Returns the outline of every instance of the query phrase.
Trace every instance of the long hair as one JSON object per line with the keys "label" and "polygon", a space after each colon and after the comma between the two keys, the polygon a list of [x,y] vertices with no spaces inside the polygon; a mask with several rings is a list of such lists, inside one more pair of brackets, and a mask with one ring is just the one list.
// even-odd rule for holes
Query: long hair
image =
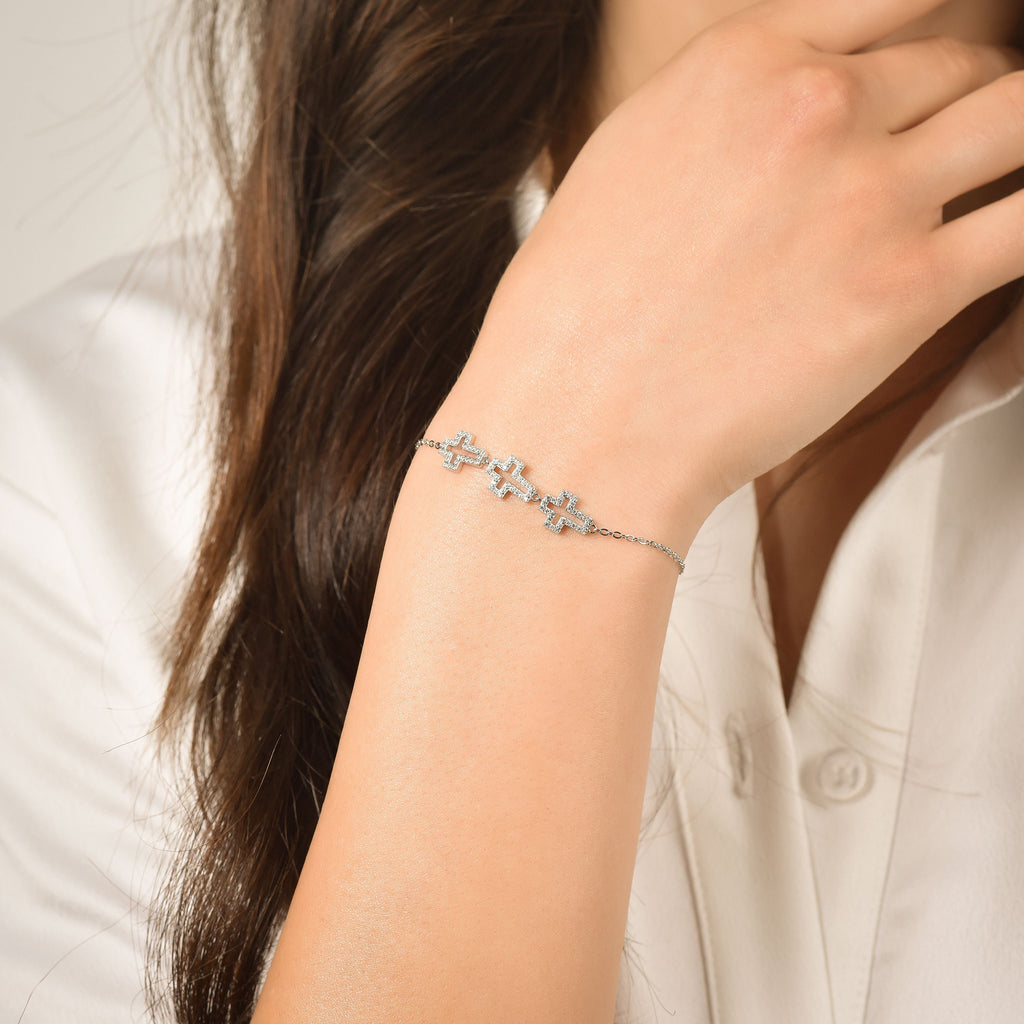
{"label": "long hair", "polygon": [[[495,289],[516,248],[510,201],[518,183],[540,154],[570,152],[597,36],[597,0],[190,0],[191,38],[229,208],[213,337],[219,338],[215,470],[210,510],[174,639],[170,680],[160,722],[164,739],[184,739],[194,804],[184,843],[153,914],[149,953],[151,1000],[158,1002],[156,977],[168,979],[171,1015],[178,1022],[230,1024],[250,1019],[269,951],[287,909],[316,824],[352,691],[389,519],[417,437],[433,416],[467,358]],[[232,87],[246,59],[249,78],[236,105],[251,115],[239,128],[231,112]]]}

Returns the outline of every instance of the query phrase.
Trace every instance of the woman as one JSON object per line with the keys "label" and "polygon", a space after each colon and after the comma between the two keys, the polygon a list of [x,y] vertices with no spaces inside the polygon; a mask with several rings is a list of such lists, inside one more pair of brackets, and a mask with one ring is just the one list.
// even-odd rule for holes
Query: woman
{"label": "woman", "polygon": [[[1016,624],[1023,554],[1016,501],[1024,488],[1019,443],[1024,336],[1011,283],[1024,275],[1020,58],[1010,50],[1020,10],[1008,0],[772,0],[757,4],[566,3],[309,5],[248,12],[259,100],[234,183],[224,282],[228,296],[213,511],[183,608],[161,725],[169,745],[185,736],[194,769],[194,840],[174,854],[150,953],[156,994],[167,980],[178,1021],[754,1021],[1013,1020],[1019,1004],[1022,807],[1016,750],[1024,644]],[[557,191],[518,250],[507,204],[528,171]],[[211,57],[220,45],[216,6],[200,24]]]}

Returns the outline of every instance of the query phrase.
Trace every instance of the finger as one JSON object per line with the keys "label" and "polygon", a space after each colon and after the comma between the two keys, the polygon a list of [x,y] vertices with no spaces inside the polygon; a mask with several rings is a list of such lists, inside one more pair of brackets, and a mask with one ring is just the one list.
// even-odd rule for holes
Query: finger
{"label": "finger", "polygon": [[781,31],[800,39],[825,52],[851,53],[880,40],[941,5],[948,0],[773,0],[757,6],[756,16]]}
{"label": "finger", "polygon": [[936,228],[932,235],[936,279],[953,283],[953,292],[947,297],[955,307],[951,316],[981,296],[1024,275],[1024,189]]}
{"label": "finger", "polygon": [[887,130],[893,133],[901,132],[925,120],[964,96],[1012,71],[1024,68],[1024,55],[1013,48],[972,43],[948,36],[916,40],[880,48],[850,58]]}
{"label": "finger", "polygon": [[930,205],[938,207],[967,192],[998,179],[1024,165],[1024,71],[1014,71],[965,96],[918,125],[893,137],[898,160],[905,175]]}

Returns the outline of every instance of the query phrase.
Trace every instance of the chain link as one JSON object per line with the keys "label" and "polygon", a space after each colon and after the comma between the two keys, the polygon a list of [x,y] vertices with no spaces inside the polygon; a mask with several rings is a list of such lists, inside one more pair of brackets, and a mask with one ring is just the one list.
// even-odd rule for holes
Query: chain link
{"label": "chain link", "polygon": [[[591,521],[590,528],[586,532],[654,548],[670,557],[678,565],[680,576],[685,570],[685,561],[671,548],[656,541],[615,530],[597,526]],[[453,438],[441,442],[426,438],[420,438],[415,442],[414,451],[423,446],[430,447],[443,452],[448,456],[450,446],[458,442]],[[534,493],[527,501],[539,503],[544,500],[539,493]],[[489,468],[484,464],[475,467],[469,462],[463,462],[462,465],[469,465],[473,468]],[[581,512],[580,516],[586,521],[587,517]],[[472,435],[465,432],[471,440]],[[545,497],[554,498],[553,494]]]}
{"label": "chain link", "polygon": [[664,553],[674,560],[679,567],[680,575],[685,571],[685,561],[672,549],[653,540],[601,527],[595,525],[590,532],[615,539],[619,539],[645,546],[651,547]]}

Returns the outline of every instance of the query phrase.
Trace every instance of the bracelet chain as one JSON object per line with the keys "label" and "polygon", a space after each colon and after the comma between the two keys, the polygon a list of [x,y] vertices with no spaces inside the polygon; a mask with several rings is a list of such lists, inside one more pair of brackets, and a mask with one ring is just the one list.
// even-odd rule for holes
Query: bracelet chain
{"label": "bracelet chain", "polygon": [[677,564],[680,575],[685,571],[685,561],[669,547],[653,540],[620,531],[597,526],[590,517],[577,508],[578,497],[573,493],[562,489],[558,495],[546,494],[542,497],[535,486],[522,475],[526,465],[523,461],[512,455],[505,459],[491,458],[485,450],[473,445],[473,434],[460,429],[453,438],[446,438],[443,442],[421,437],[415,442],[414,451],[423,446],[433,448],[444,453],[443,467],[456,472],[464,465],[485,469],[490,478],[488,489],[501,499],[511,494],[527,503],[538,503],[545,514],[545,527],[558,534],[565,526],[583,534],[596,534],[653,548],[667,555]]}

